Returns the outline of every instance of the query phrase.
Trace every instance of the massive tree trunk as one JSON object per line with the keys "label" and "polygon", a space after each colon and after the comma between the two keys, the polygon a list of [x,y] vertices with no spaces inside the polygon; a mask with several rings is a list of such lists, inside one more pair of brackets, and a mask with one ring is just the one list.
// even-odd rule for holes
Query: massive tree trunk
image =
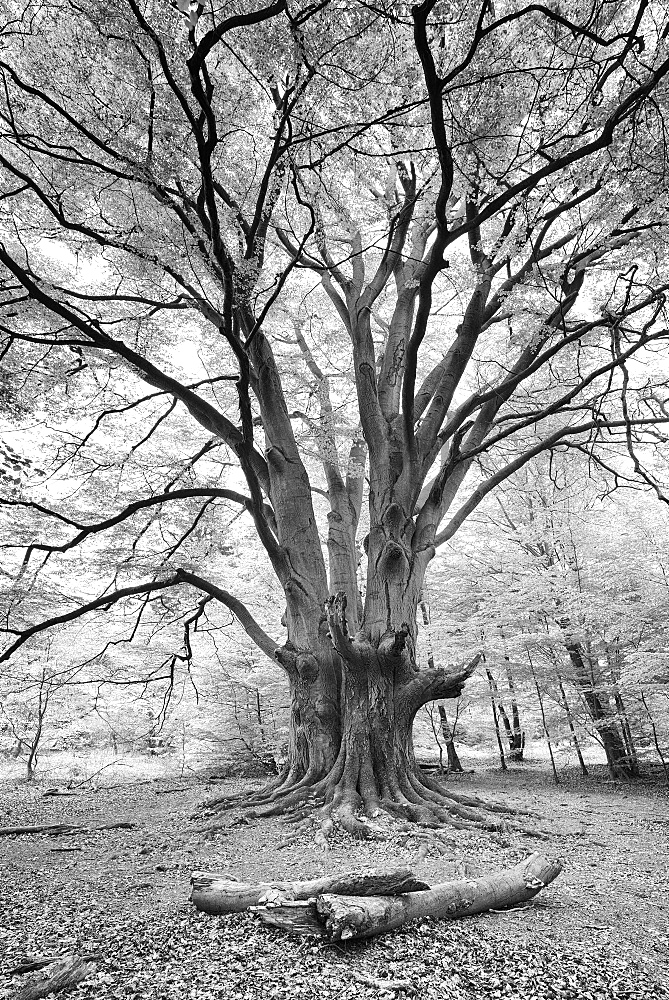
{"label": "massive tree trunk", "polygon": [[[478,661],[478,656],[463,668],[419,670],[414,662],[416,602],[412,624],[404,620],[397,628],[363,625],[354,636],[348,635],[347,596],[342,593],[327,601],[319,635],[328,641],[315,652],[298,651],[288,643],[275,654],[288,673],[292,700],[289,758],[285,769],[272,786],[244,800],[262,816],[293,809],[308,808],[318,801],[323,832],[329,833],[335,821],[354,836],[367,837],[378,829],[373,820],[382,813],[435,828],[444,822],[497,829],[500,821],[489,813],[513,814],[510,808],[485,803],[474,796],[452,792],[417,767],[411,738],[414,718],[421,705],[437,698],[456,698]],[[208,804],[211,809],[230,800],[218,799]],[[389,588],[383,588],[384,599],[389,597]],[[393,613],[391,603],[387,604],[389,618]]]}
{"label": "massive tree trunk", "polygon": [[[418,666],[416,660],[417,612],[427,566],[434,554],[432,525],[418,530],[416,519],[410,513],[417,494],[413,479],[399,484],[390,451],[393,438],[387,439],[388,455],[376,446],[370,471],[370,530],[365,544],[367,575],[363,602],[356,583],[355,533],[361,500],[360,476],[346,485],[334,465],[327,467],[331,509],[329,536],[330,574],[327,580],[302,479],[279,455],[271,465],[271,481],[294,475],[294,490],[289,496],[284,487],[273,496],[279,545],[273,560],[285,588],[288,641],[280,648],[269,651],[287,673],[291,698],[290,738],[287,766],[271,787],[244,801],[263,815],[294,809],[309,812],[316,801],[324,834],[337,822],[351,834],[364,837],[379,828],[374,820],[380,813],[434,827],[444,822],[499,828],[490,811],[511,814],[514,810],[447,790],[437,779],[421,773],[413,752],[412,729],[417,710],[430,701],[457,697],[480,657],[461,667]],[[284,538],[299,555],[283,559]],[[327,596],[332,580],[347,585],[333,596]],[[295,495],[305,500],[298,511],[295,507]],[[356,440],[351,453],[362,451]]]}

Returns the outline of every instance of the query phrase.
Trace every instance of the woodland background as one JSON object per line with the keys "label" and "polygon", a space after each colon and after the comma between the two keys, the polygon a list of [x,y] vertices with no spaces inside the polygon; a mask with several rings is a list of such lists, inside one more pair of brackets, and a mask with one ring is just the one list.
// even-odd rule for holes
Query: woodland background
{"label": "woodland background", "polygon": [[[608,496],[580,458],[534,464],[480,511],[437,557],[420,607],[420,658],[449,663],[463,661],[482,649],[486,656],[459,699],[431,703],[418,714],[414,734],[419,759],[448,770],[447,741],[439,709],[444,709],[458,751],[470,761],[499,755],[498,730],[504,763],[518,761],[503,716],[525,734],[525,758],[548,761],[552,750],[557,771],[579,766],[578,752],[602,774],[608,758],[583,692],[595,691],[606,709],[606,721],[619,729],[633,765],[665,777],[669,753],[669,576],[669,528],[665,504],[641,489],[620,490]],[[215,766],[232,773],[272,773],[285,759],[290,704],[281,671],[251,643],[230,612],[210,606],[190,637],[191,655],[178,646],[185,616],[177,601],[164,597],[143,616],[129,643],[127,620],[117,608],[96,615],[94,624],[77,622],[42,636],[0,668],[2,769],[8,774],[86,778],[99,769],[132,765],[155,771],[151,756],[163,757],[162,765],[182,773]],[[215,545],[216,557],[224,562],[227,585],[249,595],[252,611],[269,633],[280,629],[280,589],[257,571],[261,555],[252,534],[237,521]],[[553,622],[561,612],[580,622],[577,638],[587,652],[588,685],[576,676],[562,632]],[[94,587],[97,569],[74,557],[58,586],[64,595]],[[27,473],[10,448],[5,451],[4,478],[10,487]],[[196,540],[211,565],[213,542],[204,532]]]}

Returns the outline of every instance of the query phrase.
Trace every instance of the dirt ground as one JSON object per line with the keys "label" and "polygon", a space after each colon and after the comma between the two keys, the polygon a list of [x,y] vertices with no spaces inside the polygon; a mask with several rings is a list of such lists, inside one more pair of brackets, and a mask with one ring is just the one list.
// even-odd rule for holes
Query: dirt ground
{"label": "dirt ground", "polygon": [[[551,838],[545,842],[517,833],[488,834],[454,830],[452,855],[417,857],[418,841],[392,836],[386,841],[360,842],[336,833],[326,852],[306,832],[288,848],[278,846],[292,829],[279,819],[250,820],[237,810],[223,816],[226,828],[212,837],[201,834],[189,816],[204,797],[252,788],[258,782],[233,780],[209,786],[204,775],[111,785],[81,786],[72,797],[44,797],[45,785],[0,781],[0,826],[67,821],[84,824],[130,820],[137,827],[55,837],[39,834],[0,837],[0,955],[3,975],[0,996],[8,999],[42,974],[10,975],[22,955],[96,953],[96,971],[69,994],[73,998],[133,998],[168,1000],[233,996],[237,998],[357,998],[413,996],[467,1000],[489,997],[507,1000],[639,1000],[669,996],[669,875],[666,864],[669,830],[669,793],[664,785],[648,781],[623,785],[563,772],[562,784],[555,788],[543,763],[528,763],[504,774],[477,761],[475,771],[447,778],[453,786],[540,813]],[[433,883],[466,874],[476,876],[510,866],[536,849],[564,861],[563,875],[525,907],[453,921],[419,921],[370,942],[328,944],[266,928],[250,914],[214,917],[197,913],[187,899],[192,870],[222,871],[246,881],[306,877],[367,866],[412,866],[421,878]]]}

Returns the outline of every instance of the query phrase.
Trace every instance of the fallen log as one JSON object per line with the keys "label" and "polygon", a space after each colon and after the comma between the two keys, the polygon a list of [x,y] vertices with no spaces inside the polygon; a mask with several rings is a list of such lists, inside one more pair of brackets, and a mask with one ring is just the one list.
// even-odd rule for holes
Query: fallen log
{"label": "fallen log", "polygon": [[8,827],[0,827],[0,836],[6,836],[26,834],[46,833],[52,836],[92,832],[103,830],[118,829],[134,829],[137,824],[125,821],[92,825],[85,825],[66,823],[43,824]]}
{"label": "fallen log", "polygon": [[73,955],[64,957],[53,965],[49,975],[35,983],[23,987],[17,994],[16,1000],[39,1000],[51,994],[70,989],[96,972],[96,964],[79,956]]}
{"label": "fallen log", "polygon": [[409,868],[391,870],[371,869],[339,875],[331,875],[306,881],[277,881],[253,884],[236,881],[221,873],[194,872],[191,879],[192,890],[190,898],[197,909],[210,914],[241,912],[263,903],[274,904],[276,900],[305,901],[326,892],[355,896],[391,896],[429,888],[428,884],[418,879]]}
{"label": "fallen log", "polygon": [[268,900],[265,905],[257,905],[252,908],[264,923],[279,927],[293,933],[324,937],[333,940],[370,937],[393,930],[408,920],[424,917],[452,919],[484,912],[492,909],[499,910],[526,902],[557,877],[561,870],[561,864],[535,853],[511,869],[476,879],[460,879],[442,883],[431,888],[394,895],[353,896],[324,892],[309,900]]}

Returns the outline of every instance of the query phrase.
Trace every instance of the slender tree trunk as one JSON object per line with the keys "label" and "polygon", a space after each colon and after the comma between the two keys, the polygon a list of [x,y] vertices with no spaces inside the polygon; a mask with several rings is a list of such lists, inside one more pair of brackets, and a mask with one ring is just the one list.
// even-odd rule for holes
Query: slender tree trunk
{"label": "slender tree trunk", "polygon": [[255,699],[256,715],[261,739],[265,744],[266,737],[263,719],[261,703],[261,696],[260,691],[257,687],[255,690]]}
{"label": "slender tree trunk", "polygon": [[655,748],[658,756],[661,762],[667,783],[669,784],[669,770],[660,746],[654,719],[647,704],[644,692],[640,689],[640,696],[648,717],[651,726]]}
{"label": "slender tree trunk", "polygon": [[626,750],[629,769],[631,777],[640,777],[640,771],[636,747],[625,706],[623,700],[616,683],[614,683],[613,690],[615,703],[620,721],[621,729]]}
{"label": "slender tree trunk", "polygon": [[552,744],[545,714],[542,696],[530,654],[528,649],[528,657],[541,712],[543,728],[547,742],[552,768],[554,779],[556,785],[560,783],[553,752]]}
{"label": "slender tree trunk", "polygon": [[494,697],[498,714],[502,721],[509,748],[509,758],[515,762],[522,762],[524,745],[524,735],[521,731],[518,710],[514,696],[514,690],[511,681],[510,688],[512,696],[513,727],[502,700],[497,683],[491,672],[487,670],[489,684],[491,691],[491,697]]}
{"label": "slender tree trunk", "polygon": [[29,752],[27,762],[27,777],[29,781],[33,781],[37,764],[38,752],[43,730],[45,716],[48,708],[49,698],[49,690],[45,683],[45,674],[43,670],[42,677],[42,682],[39,689],[37,716],[37,723],[36,728],[29,746]]}
{"label": "slender tree trunk", "polygon": [[501,736],[495,696],[494,692],[492,675],[490,671],[486,670],[489,685],[491,705],[500,759],[501,769],[505,771],[507,767]]}
{"label": "slender tree trunk", "polygon": [[622,698],[618,684],[620,676],[620,652],[619,641],[616,639],[612,646],[607,646],[607,656],[612,682],[612,689],[626,751],[630,775],[639,778],[640,772],[637,751],[632,733],[628,715]]}
{"label": "slender tree trunk", "polygon": [[579,763],[582,774],[587,777],[588,773],[582,754],[580,745],[573,722],[571,711],[563,684],[562,678],[558,675],[558,682],[565,711],[572,739]]}
{"label": "slender tree trunk", "polygon": [[440,718],[442,731],[444,738],[447,751],[447,756],[448,770],[454,772],[462,772],[463,770],[454,742],[453,732],[447,718],[444,706],[439,705],[438,710]]}
{"label": "slender tree trunk", "polygon": [[[447,771],[458,772],[463,771],[454,743],[453,732],[448,722],[444,706],[438,704],[438,709],[442,732],[444,737],[447,753]],[[429,628],[430,622],[430,616],[428,606],[421,594],[420,607],[423,623],[426,629],[428,666],[431,670],[435,670],[434,652]],[[440,748],[440,765],[441,761],[441,746]]]}
{"label": "slender tree trunk", "polygon": [[506,669],[506,673],[509,690],[511,698],[511,705],[513,726],[510,758],[515,762],[520,763],[523,759],[525,740],[525,734],[521,727],[518,704],[517,704],[514,680],[509,663],[509,657],[504,657],[507,662]]}

